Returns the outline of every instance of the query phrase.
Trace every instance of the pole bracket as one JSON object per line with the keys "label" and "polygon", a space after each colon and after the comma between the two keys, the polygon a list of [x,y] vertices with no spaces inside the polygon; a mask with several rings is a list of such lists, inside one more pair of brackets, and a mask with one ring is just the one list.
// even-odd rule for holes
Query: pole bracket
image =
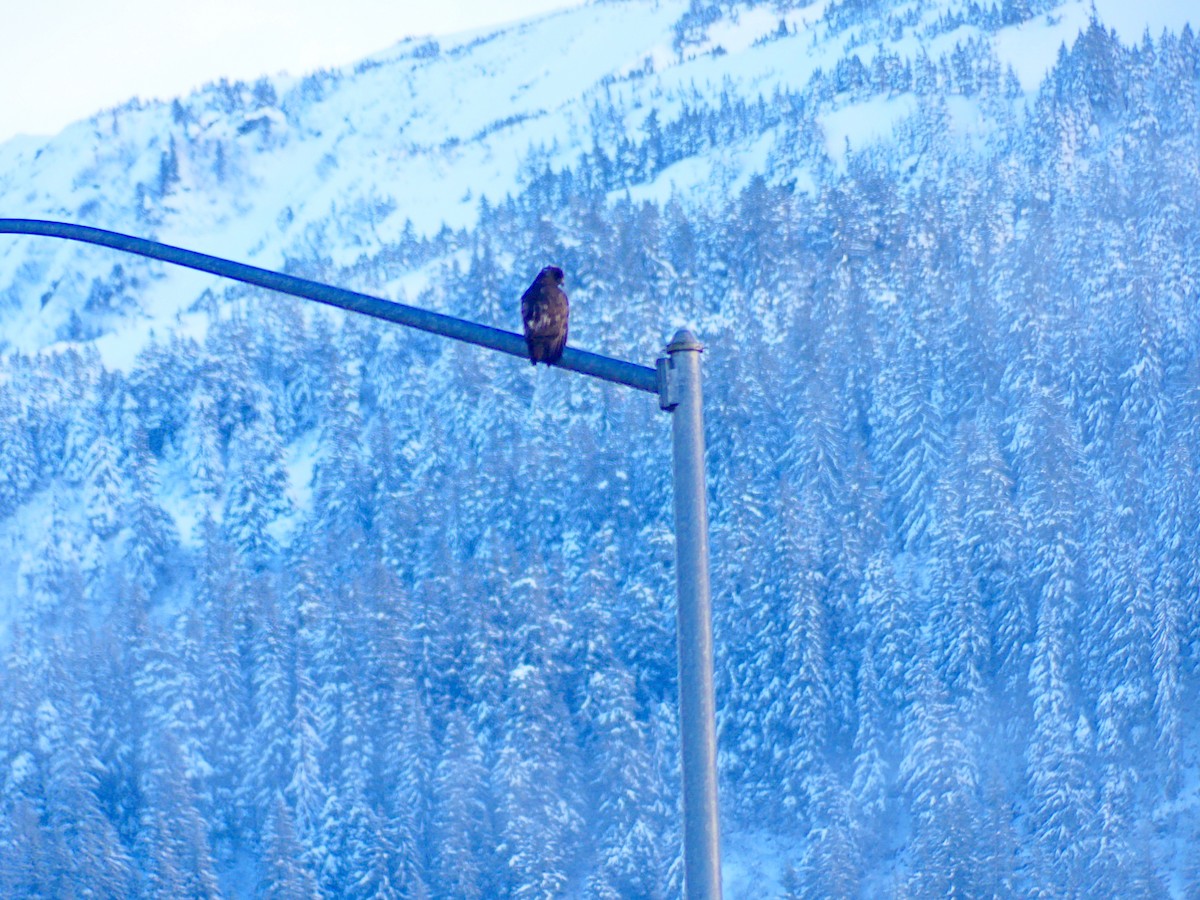
{"label": "pole bracket", "polygon": [[703,346],[689,330],[681,329],[676,334],[670,344],[665,348],[668,356],[659,357],[656,361],[657,391],[661,410],[673,412],[681,401],[681,391],[680,376],[675,372],[674,354],[681,351],[703,352]]}
{"label": "pole bracket", "polygon": [[673,373],[673,359],[664,356],[656,360],[657,383],[660,409],[664,411],[673,412],[680,402],[680,392],[678,380]]}

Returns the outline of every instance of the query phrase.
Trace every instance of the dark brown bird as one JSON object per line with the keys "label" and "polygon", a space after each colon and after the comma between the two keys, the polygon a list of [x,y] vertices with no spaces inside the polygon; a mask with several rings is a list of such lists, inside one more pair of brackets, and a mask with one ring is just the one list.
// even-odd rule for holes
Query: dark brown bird
{"label": "dark brown bird", "polygon": [[539,362],[554,364],[560,361],[567,340],[568,330],[569,304],[567,296],[562,289],[564,274],[561,268],[553,266],[544,267],[521,298],[521,314],[524,327],[524,334],[531,362],[534,366]]}

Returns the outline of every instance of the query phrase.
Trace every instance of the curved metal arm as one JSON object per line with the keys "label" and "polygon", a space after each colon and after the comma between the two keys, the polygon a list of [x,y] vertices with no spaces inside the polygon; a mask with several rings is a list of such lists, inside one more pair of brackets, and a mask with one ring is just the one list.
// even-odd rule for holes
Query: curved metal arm
{"label": "curved metal arm", "polygon": [[[496,350],[528,360],[527,348],[521,335],[453,317],[268,270],[120,233],[62,222],[30,219],[0,219],[0,233],[47,236],[95,244],[218,275],[224,277]],[[558,367],[656,394],[660,391],[656,369],[568,347],[564,352]]]}

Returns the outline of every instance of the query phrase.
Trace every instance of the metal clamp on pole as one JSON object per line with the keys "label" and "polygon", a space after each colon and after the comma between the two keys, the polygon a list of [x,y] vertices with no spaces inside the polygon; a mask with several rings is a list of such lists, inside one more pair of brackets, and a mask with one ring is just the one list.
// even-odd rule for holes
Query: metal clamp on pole
{"label": "metal clamp on pole", "polygon": [[687,900],[718,900],[722,897],[717,792],[715,704],[713,681],[713,646],[705,472],[700,355],[703,347],[690,331],[680,329],[666,349],[669,356],[657,361],[660,407],[672,412],[679,678],[681,747],[684,818],[684,892]]}
{"label": "metal clamp on pole", "polygon": [[672,377],[672,361],[670,357],[661,357],[656,360],[657,391],[659,395],[660,408],[664,411],[673,411],[678,405],[679,401],[678,378]]}

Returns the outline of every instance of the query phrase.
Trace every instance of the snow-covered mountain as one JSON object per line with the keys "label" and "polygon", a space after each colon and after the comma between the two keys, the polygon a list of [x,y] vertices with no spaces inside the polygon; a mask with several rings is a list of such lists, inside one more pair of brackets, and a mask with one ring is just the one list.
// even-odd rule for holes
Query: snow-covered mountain
{"label": "snow-covered mountain", "polygon": [[[705,339],[727,879],[730,896],[1190,896],[1200,888],[1199,736],[1184,713],[1199,700],[1200,368],[1200,56],[1185,3],[921,0],[598,2],[494,31],[407,42],[345,70],[211,87],[168,104],[128,103],[46,138],[0,143],[0,217],[54,218],[122,231],[515,329],[519,292],[548,261],[567,269],[573,344],[648,364],[680,323]],[[0,678],[0,895],[199,896],[661,897],[679,892],[667,426],[650,398],[98,248],[0,235],[0,603],[5,663]]]}
{"label": "snow-covered mountain", "polygon": [[[601,3],[543,17],[505,30],[403,43],[350,69],[247,84],[222,83],[170,104],[130,104],[79,123],[50,140],[19,138],[0,147],[0,207],[6,216],[53,217],[146,236],[275,268],[315,261],[339,271],[376,257],[410,230],[421,237],[475,226],[483,197],[492,203],[520,192],[542,167],[561,170],[595,147],[614,156],[611,191],[664,203],[674,194],[702,206],[711,201],[713,186],[736,194],[755,174],[816,191],[822,167],[887,137],[917,110],[921,87],[889,82],[888,70],[927,64],[954,77],[954,60],[984,54],[1016,112],[1035,93],[1064,43],[1071,44],[1089,22],[1091,3],[996,4],[934,0],[897,6],[846,3],[691,5],[678,1]],[[100,345],[114,365],[140,346],[150,322],[181,318],[213,279],[67,246],[9,239],[2,246],[5,301],[1,332],[6,345],[29,353],[73,336],[72,313],[82,317],[85,331],[118,335]],[[630,161],[619,154],[644,140],[658,146],[692,114],[730,104],[769,105],[781,92],[803,96],[810,107],[794,118],[778,107],[768,110],[766,127],[700,136],[691,146],[669,146],[661,159]],[[95,279],[109,279],[116,264],[126,272],[153,271],[154,288],[127,296],[134,308],[110,320],[87,304]],[[965,137],[983,138],[999,124],[973,85],[946,85],[948,125]],[[1186,2],[1162,0],[1130,10],[1110,2],[1126,41],[1187,21]],[[415,267],[374,288],[390,296],[416,296],[432,275]],[[797,117],[810,129],[798,142]]]}

